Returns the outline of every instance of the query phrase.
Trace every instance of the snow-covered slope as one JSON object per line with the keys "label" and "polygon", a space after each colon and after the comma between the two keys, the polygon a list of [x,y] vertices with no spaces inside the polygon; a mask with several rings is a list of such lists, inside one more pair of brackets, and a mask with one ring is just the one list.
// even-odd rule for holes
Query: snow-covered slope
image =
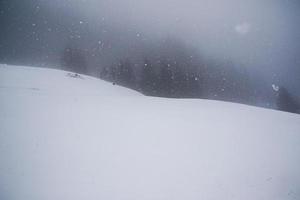
{"label": "snow-covered slope", "polygon": [[155,200],[162,199],[183,200],[216,199],[263,200],[300,199],[300,119],[299,115],[235,104],[204,100],[181,100],[145,97],[133,91],[99,80],[86,76],[74,77],[66,71],[0,65],[0,199],[7,200],[54,200],[98,199],[109,200]]}

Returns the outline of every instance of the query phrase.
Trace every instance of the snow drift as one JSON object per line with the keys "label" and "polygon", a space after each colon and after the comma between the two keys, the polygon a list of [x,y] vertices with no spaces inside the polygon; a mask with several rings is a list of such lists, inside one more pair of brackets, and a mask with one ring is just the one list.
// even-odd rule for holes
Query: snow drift
{"label": "snow drift", "polygon": [[300,153],[300,115],[236,104],[205,100],[186,100],[145,97],[136,92],[90,77],[57,70],[0,65],[0,199],[63,200],[88,199],[124,200],[143,199],[155,200],[162,199],[217,199],[263,200],[296,199],[300,198],[300,177],[299,173]]}

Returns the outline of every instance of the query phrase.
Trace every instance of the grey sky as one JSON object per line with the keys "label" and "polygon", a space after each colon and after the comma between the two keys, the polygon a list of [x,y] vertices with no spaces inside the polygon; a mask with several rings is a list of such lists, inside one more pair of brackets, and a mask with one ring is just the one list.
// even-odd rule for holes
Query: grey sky
{"label": "grey sky", "polygon": [[[42,8],[53,15],[67,17],[76,19],[74,26],[88,25],[91,29],[97,27],[106,31],[104,25],[118,27],[116,32],[109,30],[108,35],[118,35],[121,43],[126,43],[129,36],[131,44],[136,42],[132,38],[149,40],[168,36],[177,37],[201,50],[201,55],[231,60],[241,66],[258,71],[272,82],[279,84],[287,83],[296,90],[300,84],[299,76],[300,72],[300,60],[299,56],[300,48],[300,29],[298,24],[300,20],[300,8],[298,0],[191,0],[71,0],[36,0],[30,2],[38,6],[37,10]],[[25,5],[30,3],[21,2]]]}

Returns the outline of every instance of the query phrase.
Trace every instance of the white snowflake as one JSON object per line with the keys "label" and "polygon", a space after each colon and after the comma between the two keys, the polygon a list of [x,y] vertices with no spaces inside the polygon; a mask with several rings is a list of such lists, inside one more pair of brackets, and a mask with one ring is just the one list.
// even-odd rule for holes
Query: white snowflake
{"label": "white snowflake", "polygon": [[237,33],[241,35],[245,35],[249,33],[251,29],[251,24],[247,22],[244,22],[240,24],[237,24],[234,28]]}
{"label": "white snowflake", "polygon": [[279,86],[277,86],[274,84],[272,84],[272,87],[274,91],[278,92],[279,90]]}

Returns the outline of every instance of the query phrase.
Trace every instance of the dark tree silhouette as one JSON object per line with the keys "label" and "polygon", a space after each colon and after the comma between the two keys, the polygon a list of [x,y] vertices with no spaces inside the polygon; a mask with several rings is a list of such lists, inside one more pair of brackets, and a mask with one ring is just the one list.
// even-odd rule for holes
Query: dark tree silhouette
{"label": "dark tree silhouette", "polygon": [[286,88],[282,87],[280,87],[278,93],[277,102],[277,106],[278,110],[295,113],[299,113],[300,106],[298,102],[296,102],[296,101],[288,91]]}
{"label": "dark tree silhouette", "polygon": [[103,79],[107,80],[111,80],[110,76],[110,72],[111,68],[107,67],[105,67],[101,70],[100,74],[100,78]]}
{"label": "dark tree silhouette", "polygon": [[119,64],[118,64],[116,76],[117,82],[118,84],[126,86],[131,88],[135,88],[136,80],[132,66],[132,64],[130,60],[128,59],[124,59],[126,60],[121,60]]}
{"label": "dark tree silhouette", "polygon": [[87,64],[83,51],[80,50],[80,49],[68,47],[64,50],[61,60],[62,67],[67,70],[73,71],[74,72],[83,74],[87,74]]}
{"label": "dark tree silhouette", "polygon": [[154,67],[148,58],[145,58],[142,66],[140,83],[139,86],[139,90],[143,92],[146,95],[151,95],[156,96],[158,93],[158,78]]}
{"label": "dark tree silhouette", "polygon": [[162,63],[159,79],[159,91],[162,96],[171,97],[173,97],[175,92],[174,87],[174,81],[175,77],[171,69],[170,64],[163,62],[163,65]]}

